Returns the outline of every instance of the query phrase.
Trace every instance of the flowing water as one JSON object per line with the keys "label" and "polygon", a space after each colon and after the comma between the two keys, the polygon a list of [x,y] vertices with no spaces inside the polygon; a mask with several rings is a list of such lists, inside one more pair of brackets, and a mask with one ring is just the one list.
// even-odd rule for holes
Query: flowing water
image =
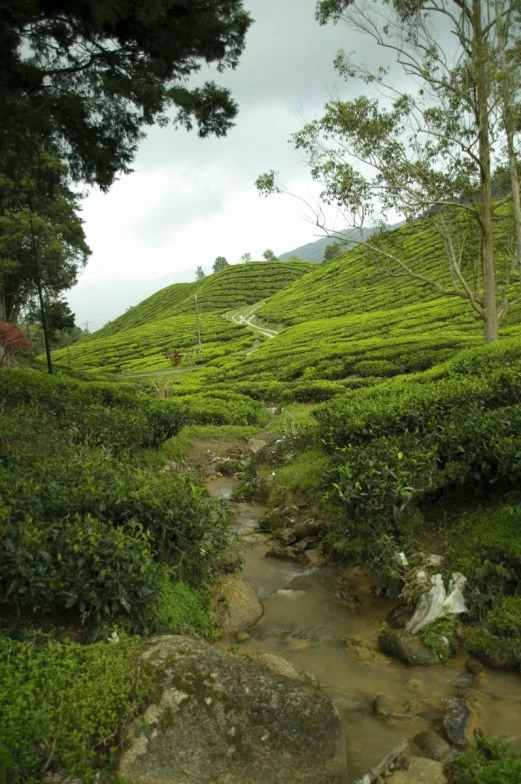
{"label": "flowing water", "polygon": [[[329,567],[311,568],[288,561],[265,557],[268,547],[265,535],[258,532],[258,522],[266,508],[256,503],[234,502],[230,499],[237,482],[232,478],[224,477],[208,482],[209,495],[228,501],[235,523],[235,528],[244,542],[243,577],[253,584],[266,609],[258,625],[248,630],[250,638],[240,646],[247,650],[276,654],[317,677],[323,690],[332,698],[341,716],[345,731],[349,768],[355,778],[363,775],[403,739],[412,737],[422,730],[437,728],[443,717],[443,698],[464,695],[475,712],[477,723],[484,733],[508,738],[521,749],[521,679],[518,673],[504,673],[488,670],[475,678],[465,671],[465,657],[451,660],[450,664],[427,667],[406,667],[379,653],[376,644],[378,629],[392,605],[386,600],[375,596],[371,591],[375,578],[359,569],[341,571]],[[395,705],[396,716],[387,720],[375,716],[370,707],[377,694],[386,695]],[[220,643],[230,645],[234,640]]]}

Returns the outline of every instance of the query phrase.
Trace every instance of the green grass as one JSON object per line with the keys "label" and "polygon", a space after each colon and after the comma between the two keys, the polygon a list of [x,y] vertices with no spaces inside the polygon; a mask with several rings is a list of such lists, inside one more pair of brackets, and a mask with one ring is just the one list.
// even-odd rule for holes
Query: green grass
{"label": "green grass", "polygon": [[279,505],[292,496],[306,496],[316,500],[324,472],[328,464],[328,455],[318,448],[313,448],[299,454],[288,464],[276,470],[275,478],[270,495],[270,501],[272,505]]}

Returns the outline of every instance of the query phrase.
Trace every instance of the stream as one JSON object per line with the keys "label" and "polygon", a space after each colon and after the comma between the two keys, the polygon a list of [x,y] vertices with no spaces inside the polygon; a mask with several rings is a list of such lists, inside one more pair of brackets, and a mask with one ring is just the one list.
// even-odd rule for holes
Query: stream
{"label": "stream", "polygon": [[[477,718],[477,724],[485,733],[510,739],[521,751],[521,680],[519,674],[486,670],[475,677],[465,670],[466,655],[455,658],[447,665],[407,667],[379,653],[376,642],[379,627],[393,605],[389,600],[378,597],[371,591],[376,581],[359,568],[346,569],[329,567],[314,568],[275,558],[266,558],[269,537],[258,531],[258,522],[267,509],[262,504],[232,501],[231,496],[238,483],[232,476],[210,480],[207,485],[210,496],[227,501],[230,508],[235,529],[243,543],[243,577],[253,585],[264,606],[264,615],[256,625],[248,630],[249,636],[240,649],[279,655],[317,678],[324,692],[331,697],[341,716],[345,732],[349,768],[355,778],[363,775],[401,741],[427,729],[439,729],[444,710],[443,701],[445,697],[465,696]],[[380,694],[392,700],[397,715],[387,719],[374,715],[371,701]],[[234,640],[222,640],[217,644],[229,648]]]}

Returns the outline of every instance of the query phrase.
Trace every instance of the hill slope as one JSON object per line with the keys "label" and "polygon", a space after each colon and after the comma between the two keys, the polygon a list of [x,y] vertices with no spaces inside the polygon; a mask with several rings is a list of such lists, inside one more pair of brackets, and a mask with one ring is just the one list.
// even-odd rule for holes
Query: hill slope
{"label": "hill slope", "polygon": [[299,261],[291,262],[255,262],[239,265],[232,265],[197,282],[175,284],[157,292],[90,336],[89,340],[96,340],[116,333],[177,315],[194,313],[194,294],[198,297],[199,312],[224,312],[257,302],[272,295],[315,268],[313,264]]}

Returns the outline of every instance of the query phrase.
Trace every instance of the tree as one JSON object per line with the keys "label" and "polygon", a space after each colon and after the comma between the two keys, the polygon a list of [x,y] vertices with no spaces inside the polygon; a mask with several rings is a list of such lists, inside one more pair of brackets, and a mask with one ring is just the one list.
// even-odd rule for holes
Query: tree
{"label": "tree", "polygon": [[340,242],[334,242],[327,245],[324,252],[324,261],[332,260],[338,257],[342,252],[342,246]]}
{"label": "tree", "polygon": [[240,261],[240,262],[244,263],[248,263],[251,262],[252,258],[251,253],[245,253],[241,256]]}
{"label": "tree", "polygon": [[220,271],[225,268],[225,267],[230,266],[229,263],[224,256],[220,256],[215,259],[215,260],[212,268],[214,272],[216,272]]}
{"label": "tree", "polygon": [[243,8],[242,0],[221,0],[209,3],[205,0],[114,0],[77,2],[34,0],[30,2],[7,0],[2,5],[0,44],[0,98],[1,114],[0,157],[8,153],[25,159],[31,153],[35,139],[50,139],[56,144],[74,179],[96,184],[107,190],[119,172],[128,172],[144,128],[156,122],[166,125],[173,113],[173,124],[190,129],[196,124],[200,136],[226,135],[238,110],[228,90],[211,82],[190,89],[187,85],[190,76],[207,64],[216,64],[218,71],[236,67],[245,44],[245,36],[252,20]]}
{"label": "tree", "polygon": [[[410,79],[404,92],[397,91],[396,75],[383,66],[373,72],[341,53],[334,64],[345,78],[358,78],[376,87],[381,97],[360,96],[351,101],[332,101],[326,105],[324,116],[293,136],[295,146],[307,155],[314,177],[323,184],[323,202],[340,207],[350,226],[362,230],[368,220],[383,228],[394,210],[411,222],[420,218],[442,238],[451,280],[431,278],[402,252],[393,252],[374,235],[368,240],[361,234],[359,242],[390,269],[390,274],[406,274],[447,295],[466,299],[484,322],[486,342],[497,340],[499,324],[520,300],[515,296],[509,300],[512,281],[519,264],[516,253],[497,271],[493,227],[503,205],[512,199],[512,191],[503,199],[492,201],[492,160],[499,160],[506,137],[505,105],[512,105],[518,82],[513,64],[502,70],[498,39],[504,42],[506,52],[515,50],[515,25],[501,25],[501,18],[512,18],[517,3],[504,1],[498,17],[493,0],[395,0],[382,4],[343,0],[322,0],[316,8],[319,22],[346,20],[355,31],[369,36],[394,55]],[[273,171],[257,180],[261,192],[268,193],[281,188]],[[433,25],[438,15],[451,30],[453,44],[440,38]],[[317,212],[315,221],[332,237],[340,237],[327,229],[323,211]],[[480,274],[474,275],[473,256],[480,259]],[[511,86],[509,91],[501,90],[505,79]]]}
{"label": "tree", "polygon": [[204,279],[206,276],[202,266],[198,266],[196,270],[196,280],[198,281]]}
{"label": "tree", "polygon": [[31,341],[20,330],[15,323],[11,322],[0,321],[0,364],[6,364],[14,357],[20,357],[28,355],[32,349]]}
{"label": "tree", "polygon": [[[63,332],[67,333],[77,329],[75,322],[75,314],[71,311],[67,302],[58,298],[45,301],[45,307],[49,340],[51,341],[53,349],[57,348],[56,342],[58,333]],[[32,303],[27,312],[25,320],[29,324],[41,323],[42,319],[41,309],[36,303]]]}
{"label": "tree", "polygon": [[38,147],[32,157],[20,158],[14,156],[0,157],[0,296],[0,320],[17,321],[22,307],[31,301],[41,288],[49,302],[76,283],[79,270],[85,265],[90,252],[85,240],[82,221],[78,216],[80,197],[68,186],[68,171],[51,145]]}
{"label": "tree", "polygon": [[270,249],[266,249],[263,253],[263,258],[267,261],[276,261],[278,260],[274,252]]}

